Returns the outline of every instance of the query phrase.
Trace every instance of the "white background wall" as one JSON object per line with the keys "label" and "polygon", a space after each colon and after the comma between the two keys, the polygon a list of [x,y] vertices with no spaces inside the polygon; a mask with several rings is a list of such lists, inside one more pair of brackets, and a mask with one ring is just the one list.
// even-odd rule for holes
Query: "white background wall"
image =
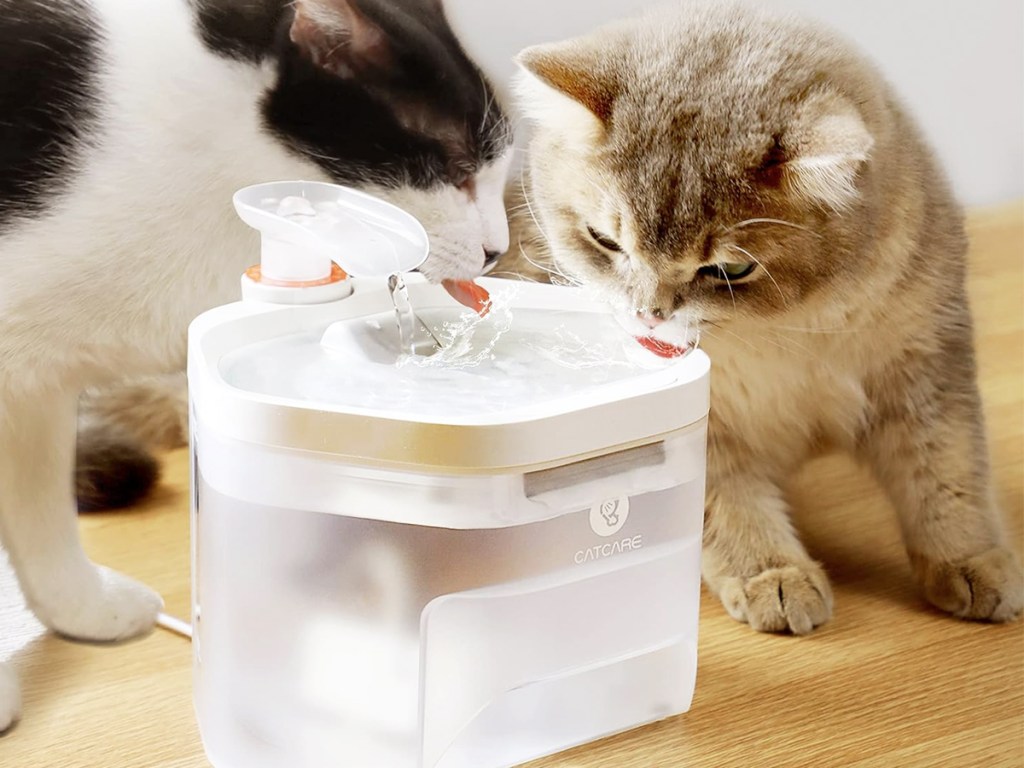
{"label": "white background wall", "polygon": [[[816,16],[836,27],[877,61],[916,115],[944,163],[960,198],[967,204],[986,204],[1024,196],[1024,0],[768,0],[771,4]],[[470,52],[498,82],[505,82],[513,70],[511,55],[526,45],[580,34],[597,25],[651,5],[651,0],[445,0],[449,16]]]}

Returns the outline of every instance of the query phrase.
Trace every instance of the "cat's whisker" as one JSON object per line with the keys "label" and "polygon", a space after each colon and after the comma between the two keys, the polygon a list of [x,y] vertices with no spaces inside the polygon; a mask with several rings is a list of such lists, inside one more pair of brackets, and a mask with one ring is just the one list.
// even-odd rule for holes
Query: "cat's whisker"
{"label": "cat's whisker", "polygon": [[779,293],[784,305],[788,307],[788,302],[785,295],[782,291],[781,288],[771,273],[763,263],[749,251],[733,243],[729,243],[727,246],[743,253],[761,268],[772,281]]}
{"label": "cat's whisker", "polygon": [[774,327],[776,330],[781,331],[817,334],[855,334],[860,332],[860,329],[846,328],[812,328],[788,326],[783,326],[779,325]]}
{"label": "cat's whisker", "polygon": [[301,146],[303,154],[333,163],[338,163],[342,162],[341,159],[335,156],[316,151],[306,144],[302,144]]}
{"label": "cat's whisker", "polygon": [[[752,349],[756,351],[758,348],[755,344],[744,338],[715,324],[705,323],[708,325],[714,325],[718,330],[729,334],[735,337],[737,341],[744,344]],[[702,334],[713,339],[721,339],[720,335],[706,328],[702,328]]]}
{"label": "cat's whisker", "polygon": [[541,264],[530,257],[525,248],[520,244],[519,249],[520,254],[527,262],[540,271],[549,275],[553,278],[551,282],[555,283],[554,278],[559,278],[565,283],[559,283],[577,286],[581,285],[578,281],[562,272],[554,263],[549,266]]}
{"label": "cat's whisker", "polygon": [[[520,174],[519,184],[523,202],[512,210],[527,210],[534,225],[537,234],[534,240],[550,251],[551,247],[551,240],[540,223],[526,189],[526,174]],[[571,280],[560,271],[542,265],[531,258],[520,240],[519,245],[519,253],[527,262],[540,271],[554,277],[560,277],[566,280]]]}
{"label": "cat's whisker", "polygon": [[737,229],[756,224],[774,224],[789,227],[807,232],[819,237],[821,235],[808,227],[779,219],[771,218],[751,218],[732,225],[724,230],[721,234],[727,234]]}
{"label": "cat's whisker", "polygon": [[[701,334],[705,333],[712,338],[721,338],[713,333],[705,330],[703,326],[710,326],[715,328],[721,332],[727,334],[733,338],[754,350],[758,350],[761,348],[748,338],[729,329],[714,321],[705,320],[702,326]],[[804,353],[812,357],[816,357],[811,350],[801,345],[789,346],[773,340],[759,333],[755,335],[761,340],[786,352],[793,353]]]}
{"label": "cat's whisker", "polygon": [[575,282],[575,281],[553,277],[550,284],[562,287],[572,287],[576,288],[581,287],[579,283]]}
{"label": "cat's whisker", "polygon": [[[537,217],[525,187],[525,176],[521,176],[520,183],[524,201],[529,211],[531,218],[542,241],[549,251],[551,250],[551,242],[550,238],[544,230]],[[552,268],[546,268],[537,263],[532,260],[520,243],[520,251],[524,258],[532,265],[538,269],[549,274],[558,276],[571,283],[575,283],[573,279],[561,272],[556,265],[552,264]]]}
{"label": "cat's whisker", "polygon": [[725,277],[725,281],[730,294],[734,312],[736,309],[736,304],[734,292],[731,283],[727,274],[726,276],[723,271],[723,276]]}
{"label": "cat's whisker", "polygon": [[487,118],[494,103],[495,95],[488,86],[485,78],[482,72],[477,72],[478,76],[485,99],[481,122],[477,132],[482,134],[486,125]]}
{"label": "cat's whisker", "polygon": [[554,285],[578,287],[582,287],[582,283],[561,271],[556,265],[546,266],[532,259],[520,245],[520,253],[524,259],[542,273],[549,275],[549,282]]}
{"label": "cat's whisker", "polygon": [[758,336],[782,349],[794,352],[798,351],[816,359],[820,356],[814,349],[803,344],[771,327],[766,327],[764,330],[770,333],[775,340],[769,339],[763,332],[758,334]]}
{"label": "cat's whisker", "polygon": [[754,342],[728,329],[719,328],[731,336],[746,343],[754,349],[761,349],[758,343],[765,343],[787,353],[802,353],[813,357],[811,350],[801,345],[788,345],[777,340],[771,338],[762,333],[757,333]]}
{"label": "cat's whisker", "polygon": [[528,254],[526,250],[520,242],[519,249],[520,255],[531,265],[538,270],[553,277],[557,277],[570,282],[576,282],[573,278],[566,274],[555,263],[543,264],[535,260]]}
{"label": "cat's whisker", "polygon": [[592,187],[599,193],[602,198],[607,198],[607,192],[605,188],[601,187],[599,183],[585,174],[581,177]]}
{"label": "cat's whisker", "polygon": [[[596,181],[588,176],[584,176],[585,181],[597,191],[604,205],[610,202],[610,197],[607,191],[607,188],[603,187]],[[610,207],[614,208],[617,207],[613,203]]]}
{"label": "cat's whisker", "polygon": [[577,287],[581,287],[584,285],[578,280],[561,272],[552,272],[552,283],[559,285]]}
{"label": "cat's whisker", "polygon": [[781,349],[791,352],[801,352],[811,357],[818,357],[811,348],[801,344],[792,339],[773,332],[774,340],[761,332],[757,335],[765,341]]}
{"label": "cat's whisker", "polygon": [[509,270],[504,270],[500,271],[493,271],[486,274],[486,277],[499,277],[508,278],[540,284],[540,281],[528,275]]}

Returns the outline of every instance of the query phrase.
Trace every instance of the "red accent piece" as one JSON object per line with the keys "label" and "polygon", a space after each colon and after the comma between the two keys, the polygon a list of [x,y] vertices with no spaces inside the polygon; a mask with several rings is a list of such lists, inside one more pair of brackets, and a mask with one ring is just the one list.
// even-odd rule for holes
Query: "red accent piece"
{"label": "red accent piece", "polygon": [[646,349],[662,358],[673,358],[680,357],[686,354],[691,349],[688,347],[680,347],[654,338],[650,336],[641,337],[637,335],[636,340]]}

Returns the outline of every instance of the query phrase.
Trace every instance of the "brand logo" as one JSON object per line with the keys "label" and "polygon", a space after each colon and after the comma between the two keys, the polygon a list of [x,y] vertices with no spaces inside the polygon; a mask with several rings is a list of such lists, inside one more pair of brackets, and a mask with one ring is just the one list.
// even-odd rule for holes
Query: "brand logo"
{"label": "brand logo", "polygon": [[613,500],[608,500],[593,506],[590,512],[590,524],[593,532],[602,537],[609,537],[619,532],[625,524],[629,514],[629,497],[621,497]]}
{"label": "brand logo", "polygon": [[575,553],[573,560],[578,565],[626,552],[638,550],[643,547],[642,533],[629,537],[580,550]]}

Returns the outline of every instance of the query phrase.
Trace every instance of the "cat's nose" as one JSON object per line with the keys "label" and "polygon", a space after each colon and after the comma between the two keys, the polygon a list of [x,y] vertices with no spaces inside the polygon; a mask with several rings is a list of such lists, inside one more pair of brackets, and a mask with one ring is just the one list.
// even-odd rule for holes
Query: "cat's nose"
{"label": "cat's nose", "polygon": [[666,319],[664,314],[659,308],[651,311],[641,310],[636,313],[638,319],[650,328],[654,328],[664,323]]}

